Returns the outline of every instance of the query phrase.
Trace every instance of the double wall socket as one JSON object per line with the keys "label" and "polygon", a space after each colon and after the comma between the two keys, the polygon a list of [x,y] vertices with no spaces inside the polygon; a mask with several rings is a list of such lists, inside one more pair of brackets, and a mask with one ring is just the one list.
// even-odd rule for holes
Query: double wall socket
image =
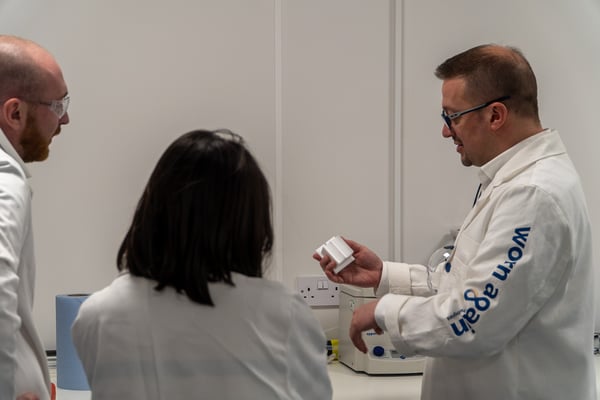
{"label": "double wall socket", "polygon": [[339,284],[329,281],[325,275],[305,275],[305,276],[296,276],[296,287],[298,292],[310,306],[339,306]]}

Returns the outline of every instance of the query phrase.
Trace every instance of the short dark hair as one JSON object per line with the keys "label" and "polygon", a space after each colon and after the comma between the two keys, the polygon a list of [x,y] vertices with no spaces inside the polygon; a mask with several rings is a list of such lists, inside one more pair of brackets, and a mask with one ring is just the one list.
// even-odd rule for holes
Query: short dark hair
{"label": "short dark hair", "polygon": [[168,286],[186,294],[192,301],[213,306],[207,283],[222,281],[234,286],[230,273],[236,272],[253,277],[262,277],[264,258],[270,255],[273,243],[270,188],[258,164],[247,148],[240,136],[227,130],[196,130],[182,135],[169,146],[159,160],[137,206],[132,223],[118,251],[117,266],[119,270],[127,270],[133,275],[157,281],[156,290],[161,290]]}
{"label": "short dark hair", "polygon": [[537,84],[535,75],[529,63],[521,51],[515,47],[487,44],[474,47],[447,59],[435,69],[435,76],[443,80],[457,78],[464,78],[466,82],[466,96],[476,102],[485,102],[503,96],[510,96],[508,108],[518,114],[539,120],[537,94]]}
{"label": "short dark hair", "polygon": [[36,61],[26,49],[40,46],[30,40],[8,35],[0,35],[0,101],[4,101],[10,98],[15,97],[27,99],[33,99],[44,87],[44,78],[43,73]]}

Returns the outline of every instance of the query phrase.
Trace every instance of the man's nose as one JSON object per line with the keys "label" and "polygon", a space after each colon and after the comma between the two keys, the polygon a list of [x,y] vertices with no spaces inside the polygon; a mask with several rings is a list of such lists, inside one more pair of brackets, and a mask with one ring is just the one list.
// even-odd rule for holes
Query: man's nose
{"label": "man's nose", "polygon": [[442,135],[444,138],[448,138],[453,136],[453,133],[451,129],[445,124],[443,124],[442,129]]}
{"label": "man's nose", "polygon": [[63,116],[59,121],[59,122],[61,125],[65,125],[69,123],[70,121],[69,115],[67,111]]}

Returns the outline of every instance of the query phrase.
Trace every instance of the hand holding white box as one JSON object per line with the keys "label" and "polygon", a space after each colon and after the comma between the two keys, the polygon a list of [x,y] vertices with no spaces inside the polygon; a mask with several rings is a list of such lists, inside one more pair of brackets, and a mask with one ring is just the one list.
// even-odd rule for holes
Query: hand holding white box
{"label": "hand holding white box", "polygon": [[316,250],[317,253],[322,257],[327,254],[331,259],[335,261],[337,265],[334,269],[334,273],[337,274],[348,265],[355,260],[353,256],[353,251],[343,239],[339,236],[334,236]]}

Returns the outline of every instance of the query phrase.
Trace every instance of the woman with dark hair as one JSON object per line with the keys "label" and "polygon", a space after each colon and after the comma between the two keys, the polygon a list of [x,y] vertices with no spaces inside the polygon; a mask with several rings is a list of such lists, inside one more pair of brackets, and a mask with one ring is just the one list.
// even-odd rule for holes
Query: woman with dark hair
{"label": "woman with dark hair", "polygon": [[211,131],[196,130],[183,135],[168,147],[155,168],[139,202],[131,225],[118,251],[117,264],[120,274],[111,285],[89,297],[82,306],[72,329],[73,339],[87,376],[94,400],[109,399],[330,399],[332,391],[326,367],[325,338],[317,320],[303,300],[280,284],[262,278],[264,261],[270,254],[273,242],[269,186],[257,162],[246,148],[241,137],[227,130]]}

